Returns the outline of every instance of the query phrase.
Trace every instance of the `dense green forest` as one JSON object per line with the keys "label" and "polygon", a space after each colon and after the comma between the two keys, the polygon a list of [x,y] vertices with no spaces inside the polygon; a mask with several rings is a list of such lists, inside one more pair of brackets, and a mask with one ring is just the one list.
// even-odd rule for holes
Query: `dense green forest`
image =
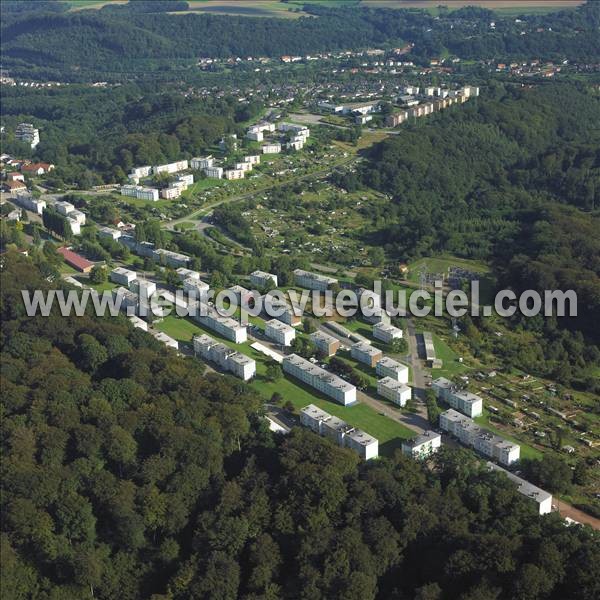
{"label": "dense green forest", "polygon": [[597,31],[600,20],[600,6],[593,1],[573,11],[548,15],[527,16],[525,24],[483,9],[470,7],[454,11],[443,11],[436,17],[426,11],[308,5],[303,8],[310,16],[294,19],[260,18],[188,13],[164,14],[165,9],[179,10],[184,7],[171,3],[139,2],[71,13],[48,9],[48,3],[4,2],[3,7],[2,46],[3,66],[16,75],[83,82],[98,77],[122,78],[141,77],[152,71],[176,69],[200,56],[214,57],[304,55],[321,51],[412,43],[414,60],[425,60],[449,52],[466,59],[513,59],[537,57],[544,59],[597,62],[599,55]]}
{"label": "dense green forest", "polygon": [[299,429],[284,438],[273,435],[260,418],[260,400],[246,385],[228,377],[205,373],[199,360],[180,357],[122,318],[25,316],[20,289],[46,289],[50,284],[38,274],[50,255],[34,250],[30,259],[10,252],[2,257],[0,309],[2,320],[2,591],[5,598],[159,600],[259,598],[445,600],[507,599],[516,600],[588,600],[600,594],[598,534],[585,527],[566,527],[558,515],[537,516],[532,505],[504,477],[486,470],[465,450],[444,450],[435,461],[434,470],[400,456],[368,463],[308,431]]}
{"label": "dense green forest", "polygon": [[[600,99],[593,89],[571,83],[563,85],[519,86],[490,85],[478,100],[407,127],[401,135],[390,137],[372,149],[360,175],[363,183],[390,194],[391,204],[382,215],[368,215],[380,228],[365,227],[364,238],[372,244],[383,244],[388,253],[404,260],[446,251],[464,257],[491,261],[501,286],[520,290],[575,289],[579,298],[577,319],[515,319],[515,325],[541,334],[540,344],[511,349],[511,364],[522,366],[589,389],[598,389],[598,383],[586,370],[599,361],[599,349],[583,340],[599,343],[597,323],[600,318],[600,212],[600,130],[594,125],[600,122]],[[350,184],[355,184],[355,175],[349,174]]]}

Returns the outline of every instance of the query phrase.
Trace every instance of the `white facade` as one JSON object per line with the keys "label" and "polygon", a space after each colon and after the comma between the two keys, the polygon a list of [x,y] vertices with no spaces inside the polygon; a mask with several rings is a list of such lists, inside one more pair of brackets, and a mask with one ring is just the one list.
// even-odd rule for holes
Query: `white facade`
{"label": "white facade", "polygon": [[265,154],[273,154],[280,153],[282,148],[281,144],[279,143],[273,143],[269,144],[266,144],[261,147],[262,153]]}
{"label": "white facade", "polygon": [[159,200],[159,190],[155,188],[150,188],[134,185],[121,185],[121,195],[135,198],[144,200],[155,201]]}
{"label": "white facade", "polygon": [[168,347],[175,348],[173,349],[178,350],[178,342],[173,338],[169,336],[165,333],[161,331],[149,329],[148,331],[154,338]]}
{"label": "white facade", "polygon": [[199,299],[204,299],[209,289],[209,285],[205,282],[201,280],[194,277],[189,277],[183,280],[183,290],[189,294],[193,294]]}
{"label": "white facade", "polygon": [[295,354],[285,356],[282,363],[284,372],[289,374],[333,399],[340,404],[347,405],[356,402],[356,388],[336,375],[325,370]]}
{"label": "white facade", "polygon": [[445,402],[457,410],[471,418],[474,418],[482,414],[483,402],[481,398],[475,394],[461,389],[446,378],[440,377],[432,382],[432,389],[435,393],[437,398]]}
{"label": "white facade", "polygon": [[351,346],[351,356],[356,360],[371,367],[375,367],[376,365],[383,357],[382,351],[369,344],[362,342],[357,342]]}
{"label": "white facade", "polygon": [[402,453],[411,457],[411,458],[420,459],[426,458],[437,451],[441,446],[441,435],[433,431],[429,430],[418,436],[410,440],[402,442]]}
{"label": "white facade", "polygon": [[208,167],[204,168],[204,172],[207,178],[211,178],[222,179],[224,171],[222,167],[214,166],[210,166],[212,167]]}
{"label": "white facade", "polygon": [[148,323],[136,315],[130,315],[129,320],[135,328],[138,328],[143,330],[144,331],[148,331]]}
{"label": "white facade", "polygon": [[108,227],[100,227],[97,232],[99,237],[109,238],[116,241],[121,237],[122,233],[121,231]]}
{"label": "white facade", "polygon": [[160,196],[165,199],[173,199],[178,198],[181,194],[181,188],[177,187],[167,187],[169,188],[165,188],[160,191]]}
{"label": "white facade", "polygon": [[204,335],[194,336],[193,341],[194,351],[202,357],[215,363],[222,369],[232,373],[246,382],[256,374],[256,364],[254,360],[239,352],[230,348],[224,344],[218,342],[210,336],[203,334]]}
{"label": "white facade", "polygon": [[248,156],[244,156],[244,162],[246,162],[252,165],[256,165],[260,163],[260,155],[246,155]]}
{"label": "white facade", "polygon": [[154,166],[152,170],[154,174],[168,173],[170,174],[185,170],[189,168],[187,160],[183,160],[161,165]]}
{"label": "white facade", "polygon": [[329,287],[338,283],[338,279],[299,269],[293,271],[294,274],[295,284],[304,288],[322,291],[326,291]]}
{"label": "white facade", "polygon": [[266,337],[283,346],[290,346],[296,336],[296,332],[294,328],[276,319],[271,320],[266,322],[265,327],[265,333]]}
{"label": "white facade", "polygon": [[230,180],[244,179],[245,175],[245,171],[237,169],[229,169],[225,171],[225,179]]}
{"label": "white facade", "polygon": [[115,283],[128,287],[133,281],[137,279],[137,272],[121,267],[117,267],[110,272],[110,280]]}
{"label": "white facade", "polygon": [[80,235],[81,231],[81,227],[79,222],[74,219],[67,217],[71,230],[72,235]]}
{"label": "white facade", "polygon": [[152,166],[143,166],[141,167],[136,167],[132,169],[129,175],[130,177],[139,179],[143,177],[149,177],[152,171]]}
{"label": "white facade", "polygon": [[21,190],[16,192],[14,199],[15,203],[29,211],[36,213],[41,215],[46,207],[46,202],[43,200],[35,199],[31,193],[25,190]]}
{"label": "white facade", "polygon": [[401,383],[408,383],[409,374],[409,370],[407,366],[390,358],[385,356],[376,364],[376,372],[379,377],[389,377]]}
{"label": "white facade", "polygon": [[329,438],[342,447],[347,447],[355,451],[365,460],[369,460],[378,456],[378,440],[361,430],[355,428],[338,418],[333,416],[312,404],[303,408],[300,412],[300,421],[302,425],[309,428],[314,432],[318,434]]}
{"label": "white facade", "polygon": [[54,205],[55,210],[66,217],[68,215],[75,210],[74,205],[68,202],[64,201],[56,201]]}
{"label": "white facade", "polygon": [[214,159],[211,155],[206,157],[198,157],[190,159],[190,167],[195,170],[205,169],[214,166]]}
{"label": "white facade", "polygon": [[183,267],[181,267],[175,270],[178,275],[180,280],[183,281],[186,279],[191,278],[198,280],[200,280],[201,276],[199,272]]}
{"label": "white facade", "polygon": [[183,267],[187,266],[190,261],[190,257],[186,255],[172,251],[160,248],[153,251],[152,256],[154,260],[160,263],[163,263],[163,261],[169,266],[176,268]]}
{"label": "white facade", "polygon": [[392,342],[396,339],[402,339],[403,335],[403,331],[400,329],[391,325],[383,323],[374,324],[372,329],[373,337],[388,344]]}
{"label": "white facade", "polygon": [[250,274],[250,281],[251,285],[259,288],[269,286],[278,287],[278,279],[276,275],[262,271],[257,270]]}
{"label": "white facade", "polygon": [[86,221],[86,215],[82,211],[76,210],[72,210],[72,211],[68,213],[69,220],[70,219],[75,221],[80,225],[85,225]]}
{"label": "white facade", "polygon": [[262,131],[258,131],[254,132],[248,131],[246,135],[246,137],[252,141],[261,142],[264,140],[264,135]]}
{"label": "white facade", "polygon": [[240,170],[246,172],[248,172],[252,170],[252,164],[248,162],[240,162],[242,163],[237,163],[235,164],[235,168],[236,170]]}
{"label": "white facade", "polygon": [[404,407],[411,398],[412,394],[411,388],[406,385],[390,377],[386,377],[377,381],[377,390],[378,394],[387,399],[402,407]]}

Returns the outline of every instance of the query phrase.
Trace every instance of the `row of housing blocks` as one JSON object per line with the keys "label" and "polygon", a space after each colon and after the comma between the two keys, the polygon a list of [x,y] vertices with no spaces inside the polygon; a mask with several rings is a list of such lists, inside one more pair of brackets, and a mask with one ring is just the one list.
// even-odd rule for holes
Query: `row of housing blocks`
{"label": "row of housing blocks", "polygon": [[216,159],[211,155],[208,156],[192,158],[190,162],[192,169],[204,171],[203,172],[207,178],[234,180],[245,178],[246,173],[251,172],[254,166],[260,164],[260,155],[248,155],[244,156],[242,162],[235,163],[235,167],[230,169],[226,169],[216,163]]}
{"label": "row of housing blocks", "polygon": [[378,440],[362,430],[353,427],[338,417],[333,416],[314,405],[310,404],[302,409],[300,413],[300,421],[302,425],[309,428],[314,432],[331,440],[341,447],[346,447],[355,451],[365,460],[373,459],[378,457]]}
{"label": "row of housing blocks", "polygon": [[310,130],[306,126],[283,122],[277,124],[270,122],[263,122],[252,126],[247,130],[246,137],[250,140],[263,143],[265,134],[269,135],[278,131],[282,133],[291,133],[290,139],[283,145],[278,141],[270,141],[264,144],[261,148],[262,154],[275,154],[280,153],[284,146],[291,150],[301,150],[305,144],[310,135]]}
{"label": "row of housing blocks", "polygon": [[193,341],[193,345],[195,353],[200,355],[203,359],[213,362],[223,370],[229,372],[243,380],[247,381],[255,375],[256,371],[256,364],[253,359],[241,353],[214,339],[208,335],[204,334],[194,336]]}
{"label": "row of housing blocks", "polygon": [[[73,235],[80,235],[81,231],[81,226],[86,224],[86,214],[76,209],[74,205],[66,201],[57,200],[50,206],[68,220]],[[18,190],[13,197],[13,201],[19,206],[25,209],[40,215],[48,208],[46,201],[40,199],[36,199],[28,190]]]}
{"label": "row of housing blocks", "polygon": [[465,445],[473,448],[484,456],[494,459],[503,465],[508,466],[518,461],[520,457],[520,446],[497,435],[479,426],[471,419],[453,409],[449,409],[440,415],[440,428],[454,436]]}
{"label": "row of housing blocks", "polygon": [[188,169],[189,165],[187,159],[161,165],[136,167],[128,174],[128,178],[133,183],[121,186],[121,195],[149,201],[157,201],[161,197],[164,199],[174,199],[180,196],[188,187],[194,183],[194,178],[192,174],[184,174],[178,175],[176,179],[169,183],[167,187],[160,190],[150,187],[140,186],[139,183],[142,178],[165,173],[168,174],[175,174]]}
{"label": "row of housing blocks", "polygon": [[[447,96],[438,98],[439,99],[418,104],[416,100],[407,102],[407,104],[415,104],[406,109],[394,113],[388,116],[385,121],[385,125],[389,127],[395,127],[405,122],[410,118],[419,118],[444,109],[455,104],[461,104],[467,101],[470,97],[479,95],[479,88],[467,86],[453,93],[449,91]],[[441,88],[435,88],[431,87],[425,89],[427,96],[434,96],[434,90],[439,89],[441,95]]]}

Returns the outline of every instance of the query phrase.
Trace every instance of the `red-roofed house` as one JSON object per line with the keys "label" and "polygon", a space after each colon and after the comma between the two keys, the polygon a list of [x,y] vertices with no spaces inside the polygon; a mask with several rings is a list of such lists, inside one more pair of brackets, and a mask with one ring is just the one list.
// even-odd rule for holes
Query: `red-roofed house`
{"label": "red-roofed house", "polygon": [[69,249],[64,247],[62,247],[57,249],[57,252],[62,255],[66,263],[81,272],[86,273],[90,272],[94,265],[93,263]]}
{"label": "red-roofed house", "polygon": [[21,181],[15,181],[10,180],[2,182],[2,190],[10,193],[13,194],[20,190],[26,190],[26,184]]}
{"label": "red-roofed house", "polygon": [[47,163],[31,163],[33,164],[24,165],[21,169],[22,172],[37,175],[42,175],[54,169],[54,165]]}

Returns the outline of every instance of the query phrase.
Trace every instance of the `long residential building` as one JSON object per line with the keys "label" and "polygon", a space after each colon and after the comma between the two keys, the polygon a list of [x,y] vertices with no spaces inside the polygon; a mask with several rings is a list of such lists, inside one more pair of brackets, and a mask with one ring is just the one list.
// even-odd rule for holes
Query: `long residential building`
{"label": "long residential building", "polygon": [[174,268],[187,267],[191,260],[189,256],[165,249],[160,248],[153,251],[152,256],[155,261],[161,264],[164,263]]}
{"label": "long residential building", "polygon": [[407,366],[389,357],[385,356],[376,364],[376,374],[381,377],[389,377],[401,383],[408,383],[409,375],[409,370]]}
{"label": "long residential building", "polygon": [[190,160],[190,167],[195,170],[199,170],[208,168],[214,165],[214,157],[210,155],[206,157],[195,157]]}
{"label": "long residential building", "polygon": [[282,148],[281,144],[279,143],[270,143],[262,146],[261,149],[263,154],[273,154],[280,153]]}
{"label": "long residential building", "polygon": [[336,375],[326,370],[295,354],[284,357],[282,365],[284,371],[297,379],[330,397],[340,404],[345,405],[353,404],[356,400],[356,387]]}
{"label": "long residential building", "polygon": [[21,123],[16,127],[15,134],[15,139],[24,143],[27,143],[32,149],[36,147],[39,143],[40,139],[39,133],[39,129],[35,128],[32,124],[28,123]]}
{"label": "long residential building", "polygon": [[188,160],[181,160],[175,162],[166,164],[153,166],[153,174],[167,173],[171,174],[188,169]]}
{"label": "long residential building", "polygon": [[392,343],[396,339],[402,339],[403,335],[403,331],[397,327],[381,322],[380,323],[373,325],[372,332],[374,338],[379,340],[387,344]]}
{"label": "long residential building", "polygon": [[361,430],[353,427],[342,420],[333,416],[312,404],[311,404],[300,410],[300,418],[301,424],[318,434],[333,440],[339,446],[351,448],[357,452],[363,459],[367,460],[378,457],[378,440]]}
{"label": "long residential building", "polygon": [[271,286],[276,288],[278,285],[278,277],[274,274],[258,270],[256,270],[250,274],[250,281],[251,285],[260,288]]}
{"label": "long residential building", "polygon": [[441,435],[434,431],[428,430],[412,439],[402,442],[402,453],[416,459],[423,459],[428,457],[437,451],[441,446]]}
{"label": "long residential building", "polygon": [[335,355],[341,344],[338,339],[322,331],[319,330],[309,335],[311,340],[315,345],[320,353],[327,357]]}
{"label": "long residential building", "polygon": [[338,280],[334,278],[300,269],[296,269],[292,272],[294,273],[295,284],[301,287],[313,290],[321,291],[325,291],[332,286],[337,284]]}
{"label": "long residential building", "polygon": [[229,169],[225,171],[225,177],[227,180],[231,180],[244,179],[245,175],[245,171],[240,169]]}
{"label": "long residential building", "polygon": [[203,169],[205,174],[207,178],[211,178],[222,179],[223,177],[224,170],[222,167],[216,166],[210,166]]}
{"label": "long residential building", "polygon": [[386,377],[377,381],[377,390],[378,394],[385,398],[402,407],[404,407],[411,398],[412,394],[411,388],[404,383],[402,383],[390,377]]}
{"label": "long residential building", "polygon": [[432,388],[437,398],[445,402],[455,409],[471,418],[479,417],[482,414],[483,404],[481,397],[458,387],[446,378],[440,377],[432,382]]}
{"label": "long residential building", "polygon": [[110,272],[109,277],[111,281],[120,285],[128,287],[133,281],[137,279],[137,272],[121,267],[117,267]]}
{"label": "long residential building", "polygon": [[159,197],[159,190],[155,188],[149,188],[136,185],[122,185],[120,191],[121,195],[131,197],[138,199],[153,201],[158,201]]}
{"label": "long residential building", "polygon": [[516,475],[491,462],[487,462],[488,469],[503,473],[517,486],[517,491],[531,501],[535,503],[539,515],[549,514],[552,510],[552,495],[544,490],[536,486]]}
{"label": "long residential building", "polygon": [[373,368],[377,366],[376,365],[383,357],[382,351],[372,345],[361,342],[357,342],[351,346],[351,356],[356,360]]}
{"label": "long residential building", "polygon": [[212,361],[222,369],[231,373],[247,382],[251,378],[256,374],[256,364],[254,360],[247,356],[217,341],[207,334],[193,336],[193,341],[194,351],[203,358]]}
{"label": "long residential building", "polygon": [[221,335],[225,338],[236,343],[242,343],[247,341],[247,328],[232,318],[223,316],[218,313],[216,309],[201,302],[194,318],[197,322]]}
{"label": "long residential building", "polygon": [[32,194],[28,191],[24,190],[19,190],[15,192],[13,200],[18,205],[25,209],[35,213],[41,215],[46,207],[46,202],[43,200],[34,198]]}
{"label": "long residential building", "polygon": [[278,344],[285,346],[290,346],[295,338],[296,336],[296,330],[291,326],[282,322],[282,321],[275,319],[268,320],[265,325],[265,336]]}
{"label": "long residential building", "polygon": [[473,448],[485,456],[496,460],[501,464],[507,466],[519,460],[520,456],[520,446],[509,441],[479,426],[471,419],[453,409],[449,409],[440,415],[440,428],[456,437],[465,445]]}

